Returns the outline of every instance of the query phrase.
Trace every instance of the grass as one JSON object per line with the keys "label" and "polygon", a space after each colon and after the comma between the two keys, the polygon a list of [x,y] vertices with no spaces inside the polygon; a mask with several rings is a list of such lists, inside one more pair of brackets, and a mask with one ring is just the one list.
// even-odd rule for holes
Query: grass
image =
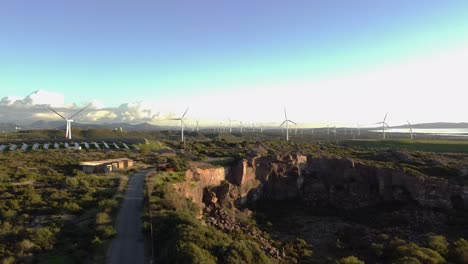
{"label": "grass", "polygon": [[157,173],[156,177],[154,177],[154,184],[172,183],[176,183],[185,181],[185,172],[175,172],[167,171],[163,171]]}
{"label": "grass", "polygon": [[354,147],[377,148],[375,149],[384,148],[404,149],[412,151],[420,151],[442,153],[468,153],[468,141],[462,140],[397,140],[385,140],[387,141],[379,140],[348,140],[339,142],[341,145]]}

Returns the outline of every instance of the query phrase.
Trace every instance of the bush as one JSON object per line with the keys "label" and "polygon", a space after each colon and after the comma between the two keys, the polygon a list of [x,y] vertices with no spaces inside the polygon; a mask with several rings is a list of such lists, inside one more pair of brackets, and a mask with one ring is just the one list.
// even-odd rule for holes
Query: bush
{"label": "bush", "polygon": [[107,224],[111,223],[111,218],[108,214],[104,212],[101,212],[96,214],[96,225],[100,225]]}
{"label": "bush", "polygon": [[201,248],[192,242],[184,243],[186,242],[181,241],[180,245],[178,245],[177,250],[179,254],[177,254],[174,260],[175,263],[183,263],[204,264],[216,264],[216,259],[208,250]]}
{"label": "bush", "polygon": [[444,255],[448,253],[448,243],[445,237],[440,235],[432,235],[428,237],[428,247],[433,250],[434,250],[439,253],[439,254]]}
{"label": "bush", "polygon": [[365,262],[358,259],[357,257],[353,256],[350,256],[343,258],[338,261],[337,263],[340,264],[365,264]]}
{"label": "bush", "polygon": [[42,249],[46,250],[50,250],[53,249],[53,246],[55,242],[55,238],[54,233],[47,228],[40,228],[35,231],[35,232],[32,237],[33,242],[37,245]]}
{"label": "bush", "polygon": [[117,233],[117,232],[113,226],[109,225],[101,225],[96,228],[98,234],[105,239],[108,239],[114,237]]}
{"label": "bush", "polygon": [[408,243],[408,244],[400,246],[397,248],[397,252],[399,253],[401,257],[410,257],[418,259],[420,262],[425,263],[432,264],[445,263],[445,259],[437,252],[432,250],[432,249],[421,247],[414,243]]}
{"label": "bush", "polygon": [[236,241],[231,244],[227,249],[226,254],[223,258],[225,262],[230,264],[245,263],[271,263],[270,259],[264,253],[255,242],[247,240],[239,240],[241,241]]}

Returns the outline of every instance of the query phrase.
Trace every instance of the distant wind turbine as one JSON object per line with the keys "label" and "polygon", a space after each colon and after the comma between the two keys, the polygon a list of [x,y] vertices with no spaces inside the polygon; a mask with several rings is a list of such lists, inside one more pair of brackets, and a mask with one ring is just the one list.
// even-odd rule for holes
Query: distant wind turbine
{"label": "distant wind turbine", "polygon": [[376,123],[377,124],[382,124],[383,140],[387,139],[386,138],[385,129],[385,127],[390,128],[388,124],[386,123],[386,119],[388,115],[388,112],[387,112],[382,122]]}
{"label": "distant wind turbine", "polygon": [[413,140],[413,132],[411,123],[407,120],[407,124],[408,122],[410,132],[411,140]]}
{"label": "distant wind turbine", "polygon": [[175,120],[180,121],[181,131],[181,141],[184,142],[184,127],[185,123],[184,122],[184,118],[189,109],[190,108],[187,108],[181,117],[177,118],[169,119],[171,120]]}
{"label": "distant wind turbine", "polygon": [[280,126],[283,127],[284,124],[286,127],[286,141],[289,141],[289,123],[291,123],[297,125],[294,121],[288,119],[286,109],[285,107],[284,112],[285,120],[283,122]]}
{"label": "distant wind turbine", "polygon": [[196,120],[196,132],[200,131],[199,130],[199,120]]}
{"label": "distant wind turbine", "polygon": [[66,120],[66,129],[65,138],[68,139],[72,139],[72,136],[71,123],[75,121],[71,119],[83,111],[91,105],[92,104],[89,104],[83,108],[67,118],[60,114],[56,111],[50,107],[48,107],[50,110],[65,120]]}
{"label": "distant wind turbine", "polygon": [[232,133],[232,128],[231,123],[232,121],[228,115],[227,117],[229,124],[229,133]]}

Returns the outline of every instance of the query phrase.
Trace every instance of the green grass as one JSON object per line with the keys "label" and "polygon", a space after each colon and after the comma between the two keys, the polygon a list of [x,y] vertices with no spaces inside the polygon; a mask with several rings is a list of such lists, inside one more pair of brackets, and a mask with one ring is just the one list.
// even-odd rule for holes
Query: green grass
{"label": "green grass", "polygon": [[158,172],[158,173],[155,178],[155,184],[170,183],[174,183],[183,182],[185,179],[185,172],[179,172],[161,171],[163,172]]}
{"label": "green grass", "polygon": [[387,141],[379,140],[347,140],[345,141],[341,141],[340,144],[345,146],[358,147],[371,148],[380,149],[385,148],[404,149],[412,151],[420,151],[442,153],[468,153],[468,141],[462,140],[397,140],[385,140]]}

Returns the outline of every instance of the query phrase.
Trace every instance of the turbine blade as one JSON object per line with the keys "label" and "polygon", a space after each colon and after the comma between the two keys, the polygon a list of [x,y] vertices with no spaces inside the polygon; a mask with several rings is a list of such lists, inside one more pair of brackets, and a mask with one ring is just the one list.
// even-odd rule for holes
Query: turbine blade
{"label": "turbine blade", "polygon": [[286,108],[284,108],[284,112],[285,120],[289,119],[287,117]]}
{"label": "turbine blade", "polygon": [[92,104],[89,104],[83,108],[68,118],[69,119],[70,119],[77,115],[83,111],[91,105]]}
{"label": "turbine blade", "polygon": [[283,120],[283,122],[280,126],[280,127],[284,125],[287,121],[286,119],[284,122]]}
{"label": "turbine blade", "polygon": [[385,122],[388,115],[388,112],[387,112],[384,118],[383,122]]}
{"label": "turbine blade", "polygon": [[53,109],[49,107],[48,106],[49,110],[50,110],[57,114],[58,115],[65,120],[67,120],[67,118],[66,118]]}
{"label": "turbine blade", "polygon": [[189,109],[189,107],[188,107],[182,116],[181,119],[184,118]]}
{"label": "turbine blade", "polygon": [[386,123],[384,123],[386,127],[387,126],[389,128],[391,127]]}
{"label": "turbine blade", "polygon": [[295,122],[291,120],[287,120],[287,121],[296,125],[298,124],[296,123]]}

